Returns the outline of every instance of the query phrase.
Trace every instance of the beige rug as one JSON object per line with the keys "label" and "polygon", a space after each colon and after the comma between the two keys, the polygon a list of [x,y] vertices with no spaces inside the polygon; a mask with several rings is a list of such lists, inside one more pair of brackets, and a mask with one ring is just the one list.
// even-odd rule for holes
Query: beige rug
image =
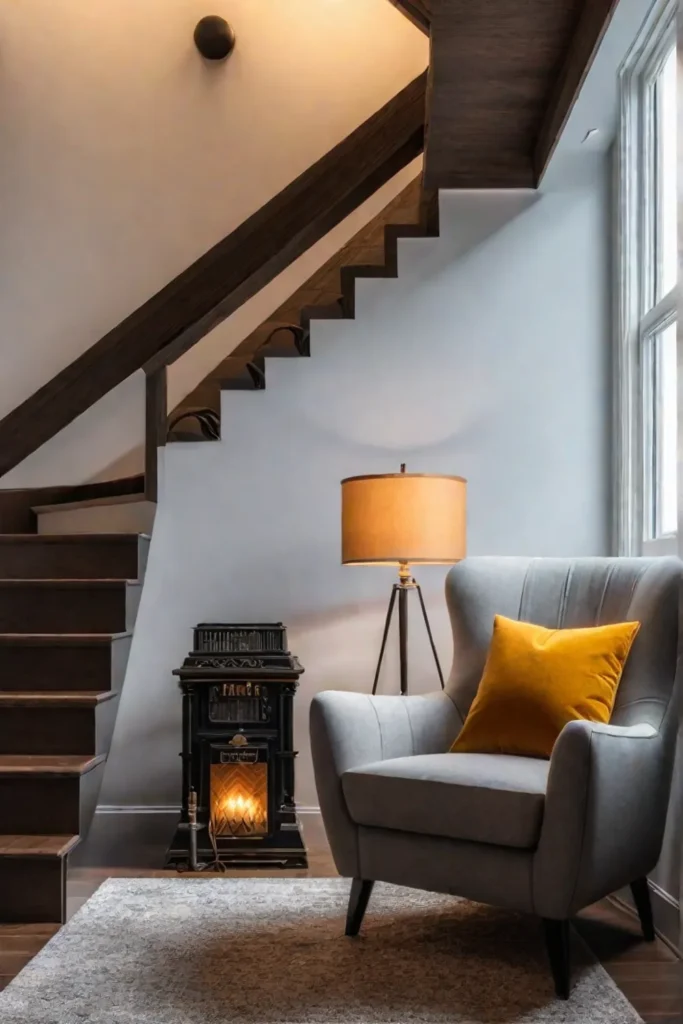
{"label": "beige rug", "polygon": [[117,879],[108,881],[0,995],[1,1024],[411,1024],[633,1024],[641,1019],[577,938],[574,986],[569,1003],[555,999],[537,920],[446,897],[377,884],[360,938],[347,939],[343,932],[348,883],[340,879]]}

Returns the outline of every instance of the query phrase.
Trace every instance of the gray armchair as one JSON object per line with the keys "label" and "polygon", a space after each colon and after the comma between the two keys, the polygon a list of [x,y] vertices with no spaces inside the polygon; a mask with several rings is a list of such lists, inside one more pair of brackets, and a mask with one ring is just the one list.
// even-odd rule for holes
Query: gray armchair
{"label": "gray armchair", "polygon": [[[318,694],[311,706],[311,743],[321,811],[337,869],[352,881],[346,933],[357,935],[375,880],[440,892],[536,914],[543,919],[549,956],[558,996],[569,997],[569,919],[582,908],[625,885],[631,885],[646,939],[655,938],[646,878],[660,856],[670,788],[678,714],[679,602],[683,565],[678,559],[566,559],[470,558],[453,568],[447,577],[446,594],[454,638],[454,662],[445,691],[426,696],[379,696],[333,691]],[[642,622],[623,675],[610,725],[573,721],[562,730],[549,761],[505,755],[448,753],[476,693],[491,637],[495,613],[552,627],[579,627],[629,620]]]}

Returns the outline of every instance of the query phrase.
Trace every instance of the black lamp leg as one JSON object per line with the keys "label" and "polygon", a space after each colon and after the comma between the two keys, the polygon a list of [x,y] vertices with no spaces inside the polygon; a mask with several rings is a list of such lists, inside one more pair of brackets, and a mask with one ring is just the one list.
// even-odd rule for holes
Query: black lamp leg
{"label": "black lamp leg", "polygon": [[384,631],[371,694],[376,694],[382,664],[394,609],[397,592],[399,599],[399,647],[400,669],[400,695],[407,695],[408,691],[408,593],[412,588],[417,591],[425,624],[441,687],[445,688],[444,679],[428,617],[427,611],[420,585],[413,580],[407,583],[403,582],[393,586],[386,617]]}
{"label": "black lamp leg", "polygon": [[434,658],[442,690],[445,688],[444,679],[438,656],[437,650],[433,638],[426,608],[420,585],[415,582],[415,588],[417,591],[431,648]]}
{"label": "black lamp leg", "polygon": [[408,591],[404,586],[399,586],[399,645],[400,667],[400,694],[404,696],[408,693],[408,650],[407,646],[408,636],[408,608],[407,603]]}
{"label": "black lamp leg", "polygon": [[372,695],[376,694],[381,668],[389,631],[396,598],[396,594],[399,589],[399,584],[394,584],[388,608],[380,651],[372,689]]}

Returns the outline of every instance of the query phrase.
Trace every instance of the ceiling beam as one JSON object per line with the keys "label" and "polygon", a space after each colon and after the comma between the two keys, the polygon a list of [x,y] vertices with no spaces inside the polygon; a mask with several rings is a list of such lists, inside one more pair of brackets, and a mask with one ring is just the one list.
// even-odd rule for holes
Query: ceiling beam
{"label": "ceiling beam", "polygon": [[546,170],[596,54],[619,0],[584,0],[566,55],[551,90],[534,151],[534,174],[538,184]]}
{"label": "ceiling beam", "polygon": [[390,2],[402,12],[415,26],[428,35],[430,30],[430,12],[428,4],[428,0],[390,0]]}
{"label": "ceiling beam", "polygon": [[534,186],[532,156],[550,85],[567,47],[580,0],[456,0],[440,0],[431,7],[430,56],[425,163],[425,187],[431,189],[504,188],[529,188]]}

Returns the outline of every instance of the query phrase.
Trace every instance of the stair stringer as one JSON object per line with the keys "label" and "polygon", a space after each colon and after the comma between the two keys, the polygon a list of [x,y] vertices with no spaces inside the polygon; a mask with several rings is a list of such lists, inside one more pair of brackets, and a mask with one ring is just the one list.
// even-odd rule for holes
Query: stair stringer
{"label": "stair stringer", "polygon": [[[307,356],[311,355],[311,337],[315,338],[314,345],[325,339],[324,322],[356,321],[363,309],[367,311],[383,301],[390,305],[405,292],[405,275],[419,265],[418,284],[431,280],[438,272],[440,264],[449,266],[502,228],[508,220],[526,207],[537,195],[533,190],[449,192],[423,197],[422,224],[388,224],[385,228],[385,265],[360,266],[355,264],[341,267],[343,294],[337,303],[323,307],[308,307],[301,311],[300,326],[304,331],[303,341],[291,342],[288,352],[282,350],[270,356],[265,345],[252,356],[259,373],[252,372],[244,357],[238,360],[234,378],[223,383],[222,390],[234,395],[238,391],[263,390],[277,378],[283,355]],[[439,244],[440,211],[444,205],[453,224]],[[285,376],[295,367],[281,368]],[[212,430],[211,440],[218,439]],[[336,333],[332,326],[327,333]],[[192,443],[188,434],[186,443]]]}
{"label": "stair stringer", "polygon": [[[438,215],[434,217],[421,189],[419,174],[404,185],[386,202],[386,186],[371,197],[376,207],[381,202],[381,208],[332,254],[267,320],[214,369],[191,394],[189,401],[175,409],[169,418],[169,443],[214,440],[220,436],[220,390],[258,390],[265,386],[263,360],[309,356],[310,318],[320,319],[353,317],[355,280],[365,277],[391,277],[396,275],[397,240],[400,235],[421,234],[438,229]],[[377,234],[381,229],[384,243],[378,247]],[[313,297],[317,304],[311,305]]]}
{"label": "stair stringer", "polygon": [[153,538],[153,529],[148,534],[139,534],[139,543],[146,543],[146,550],[140,560],[137,581],[140,585],[134,620],[127,644],[118,652],[112,649],[112,686],[118,678],[118,691],[113,703],[113,713],[108,724],[107,742],[103,770],[99,772],[96,786],[94,786],[89,807],[89,815],[80,832],[78,844],[68,856],[64,867],[67,873],[71,862],[79,862],[99,805],[101,792],[105,783],[107,768],[114,740],[119,714],[125,691],[125,686],[138,623],[140,608],[144,593],[145,579],[147,575],[148,562]]}

